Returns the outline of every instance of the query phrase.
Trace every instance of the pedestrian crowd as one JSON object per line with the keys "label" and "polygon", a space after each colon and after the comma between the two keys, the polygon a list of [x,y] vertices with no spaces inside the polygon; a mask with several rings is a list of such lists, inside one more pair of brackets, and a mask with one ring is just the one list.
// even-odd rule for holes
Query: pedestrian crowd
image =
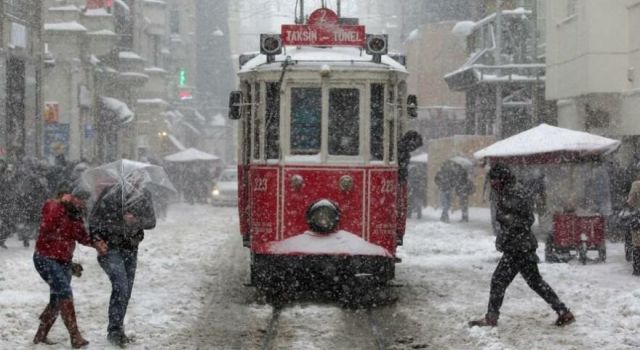
{"label": "pedestrian crowd", "polygon": [[62,157],[57,157],[53,165],[46,161],[33,158],[25,158],[17,162],[10,162],[0,159],[0,247],[6,249],[6,240],[12,235],[16,234],[25,247],[29,247],[31,241],[36,238],[38,227],[40,220],[41,209],[47,199],[56,196],[59,191],[70,190],[79,177],[82,171],[90,167],[86,161],[68,162]]}
{"label": "pedestrian crowd", "polygon": [[[108,306],[107,339],[111,344],[122,347],[135,340],[125,334],[124,320],[132,293],[137,265],[138,247],[144,236],[144,230],[153,229],[156,224],[156,208],[160,208],[161,216],[166,209],[166,203],[158,205],[152,198],[152,192],[143,186],[147,175],[141,170],[135,170],[127,174],[123,181],[117,182],[101,190],[90,212],[87,206],[92,193],[80,182],[81,174],[91,166],[86,162],[66,162],[63,156],[57,156],[54,165],[29,158],[15,164],[0,160],[0,246],[7,249],[5,242],[13,233],[17,234],[25,247],[30,247],[30,240],[36,240],[33,258],[34,268],[49,287],[50,294],[48,302],[39,317],[40,323],[33,340],[34,344],[54,344],[47,336],[59,315],[69,333],[71,346],[75,348],[86,347],[89,343],[82,335],[76,319],[75,308],[71,284],[72,276],[81,277],[83,267],[73,261],[73,254],[77,243],[95,248],[97,255],[97,262],[111,282],[111,296]],[[162,201],[163,196],[156,196]]]}

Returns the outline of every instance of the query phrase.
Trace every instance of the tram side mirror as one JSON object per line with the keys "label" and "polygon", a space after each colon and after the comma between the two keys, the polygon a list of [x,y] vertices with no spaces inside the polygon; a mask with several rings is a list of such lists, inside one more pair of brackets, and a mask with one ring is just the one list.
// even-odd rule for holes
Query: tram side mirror
{"label": "tram side mirror", "polygon": [[240,91],[233,91],[230,93],[229,102],[229,111],[228,118],[232,120],[237,120],[241,118],[241,112],[242,92]]}
{"label": "tram side mirror", "polygon": [[418,114],[418,105],[417,96],[415,95],[408,95],[407,98],[407,113],[410,119],[411,118],[417,118]]}

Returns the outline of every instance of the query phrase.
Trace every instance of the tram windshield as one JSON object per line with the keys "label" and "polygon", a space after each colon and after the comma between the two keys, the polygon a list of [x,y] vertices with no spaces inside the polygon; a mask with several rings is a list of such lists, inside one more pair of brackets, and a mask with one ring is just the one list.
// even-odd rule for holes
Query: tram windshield
{"label": "tram windshield", "polygon": [[332,88],[329,91],[329,138],[328,150],[330,155],[358,156],[359,152],[359,98],[360,94],[358,89],[342,88]]}
{"label": "tram windshield", "polygon": [[320,88],[291,88],[291,135],[290,139],[291,147],[291,154],[296,155],[310,155],[319,153],[321,145],[321,127],[322,105],[322,96]]}

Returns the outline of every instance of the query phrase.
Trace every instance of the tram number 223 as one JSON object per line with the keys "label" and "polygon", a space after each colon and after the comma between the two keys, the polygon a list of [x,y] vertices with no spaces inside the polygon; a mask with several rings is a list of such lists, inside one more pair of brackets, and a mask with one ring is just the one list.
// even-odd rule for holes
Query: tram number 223
{"label": "tram number 223", "polygon": [[268,185],[267,178],[255,178],[254,181],[254,191],[259,192],[266,192],[268,188]]}
{"label": "tram number 223", "polygon": [[381,184],[381,192],[384,193],[395,193],[396,189],[396,186],[395,181],[384,179]]}

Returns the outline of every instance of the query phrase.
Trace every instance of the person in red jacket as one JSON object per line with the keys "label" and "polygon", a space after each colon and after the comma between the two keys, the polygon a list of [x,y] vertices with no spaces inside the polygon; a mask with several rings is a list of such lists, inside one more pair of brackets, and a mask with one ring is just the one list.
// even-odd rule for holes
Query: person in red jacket
{"label": "person in red jacket", "polygon": [[97,250],[99,255],[106,253],[106,246],[103,241],[93,243],[84,226],[83,218],[85,207],[85,201],[89,198],[89,193],[74,189],[73,193],[61,194],[58,198],[49,200],[44,205],[42,209],[42,216],[33,259],[36,270],[42,278],[50,287],[50,300],[40,317],[41,322],[33,341],[36,344],[40,343],[51,344],[47,337],[49,331],[60,313],[70,336],[72,348],[82,348],[90,343],[82,337],[77,325],[72,290],[70,285],[73,267],[72,258],[77,242],[87,246],[94,246]]}

